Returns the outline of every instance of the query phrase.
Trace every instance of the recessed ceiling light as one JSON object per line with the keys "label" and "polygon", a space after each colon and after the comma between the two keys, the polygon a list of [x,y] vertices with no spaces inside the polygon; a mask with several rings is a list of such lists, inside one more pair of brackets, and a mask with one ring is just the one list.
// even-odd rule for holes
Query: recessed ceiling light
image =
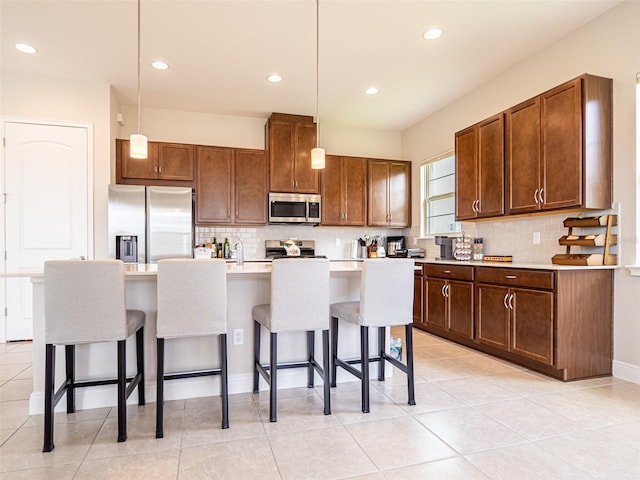
{"label": "recessed ceiling light", "polygon": [[268,81],[273,83],[277,83],[281,81],[282,79],[282,78],[279,74],[273,73],[275,74],[270,74],[267,78]]}
{"label": "recessed ceiling light", "polygon": [[429,28],[423,35],[424,39],[431,40],[439,38],[442,34],[442,30],[438,28]]}
{"label": "recessed ceiling light", "polygon": [[152,65],[155,69],[160,70],[166,70],[170,67],[169,66],[166,62],[159,60],[157,60],[152,62]]}
{"label": "recessed ceiling light", "polygon": [[15,46],[16,49],[24,53],[33,54],[37,52],[36,48],[28,44],[24,43],[16,43]]}
{"label": "recessed ceiling light", "polygon": [[377,94],[379,90],[375,87],[371,86],[365,90],[365,93],[368,95],[373,95]]}

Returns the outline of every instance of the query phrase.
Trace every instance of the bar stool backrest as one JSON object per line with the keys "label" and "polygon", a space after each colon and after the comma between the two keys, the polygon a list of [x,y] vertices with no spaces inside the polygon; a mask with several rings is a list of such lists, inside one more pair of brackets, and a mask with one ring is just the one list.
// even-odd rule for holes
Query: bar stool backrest
{"label": "bar stool backrest", "polygon": [[329,286],[330,272],[328,259],[306,258],[301,258],[288,259],[274,259],[272,263],[271,288],[271,321],[270,330],[275,333],[286,331],[308,331],[328,328],[329,320]]}
{"label": "bar stool backrest", "polygon": [[360,302],[360,325],[371,326],[405,325],[413,322],[414,265],[414,259],[372,259],[363,261],[363,267],[361,279]]}
{"label": "bar stool backrest", "polygon": [[45,343],[50,344],[72,344],[105,342],[123,340],[127,337],[127,324],[124,273],[124,263],[119,260],[52,260],[44,263],[45,326]]}
{"label": "bar stool backrest", "polygon": [[157,296],[157,338],[179,338],[227,333],[227,298],[226,265],[223,259],[186,259],[164,259],[158,261]]}

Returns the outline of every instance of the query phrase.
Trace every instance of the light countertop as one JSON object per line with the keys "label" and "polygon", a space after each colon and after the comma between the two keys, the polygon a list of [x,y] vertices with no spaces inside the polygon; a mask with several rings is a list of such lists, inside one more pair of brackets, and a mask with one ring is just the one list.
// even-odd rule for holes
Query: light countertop
{"label": "light countertop", "polygon": [[515,262],[492,262],[468,261],[446,260],[438,260],[428,259],[415,259],[416,263],[431,264],[442,264],[459,265],[485,267],[514,268],[550,270],[576,270],[599,269],[617,269],[618,265],[602,265],[592,266],[570,265],[561,265],[549,263],[537,263]]}

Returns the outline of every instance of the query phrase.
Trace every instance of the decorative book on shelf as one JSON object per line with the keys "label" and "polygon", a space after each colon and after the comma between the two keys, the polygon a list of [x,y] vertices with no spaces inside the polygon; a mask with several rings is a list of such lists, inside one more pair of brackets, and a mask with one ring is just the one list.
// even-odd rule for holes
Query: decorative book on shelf
{"label": "decorative book on shelf", "polygon": [[[566,254],[555,254],[552,258],[552,264],[571,265],[583,265],[587,266],[598,265],[617,265],[617,255],[610,253],[610,249],[617,244],[617,235],[612,232],[612,227],[617,226],[617,215],[611,214],[605,214],[595,217],[572,217],[565,219],[563,223],[568,229],[568,234],[559,238],[559,244],[566,247]],[[571,252],[571,247],[581,247],[581,253]],[[574,234],[573,228],[581,229],[579,234]],[[598,228],[598,231],[590,230]]]}

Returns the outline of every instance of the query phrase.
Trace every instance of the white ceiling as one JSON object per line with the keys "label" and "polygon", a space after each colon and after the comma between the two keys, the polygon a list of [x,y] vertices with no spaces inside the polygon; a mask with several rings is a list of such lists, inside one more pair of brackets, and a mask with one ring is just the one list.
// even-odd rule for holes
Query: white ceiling
{"label": "white ceiling", "polygon": [[[398,130],[408,127],[619,4],[621,0],[485,0],[463,1],[397,0],[320,0],[320,120],[341,125]],[[141,0],[142,106],[266,118],[272,112],[315,115],[316,69],[315,0]],[[111,84],[126,103],[136,105],[136,0],[113,0],[0,0],[1,62],[2,72],[103,82]],[[23,55],[12,47],[18,40],[38,47],[37,55]],[[439,26],[444,32],[440,39],[428,42],[421,35],[431,26]],[[169,71],[154,71],[149,62],[161,58],[170,64]],[[277,85],[266,81],[267,74],[278,71],[285,79]],[[365,87],[376,85],[380,92],[374,96],[363,95]]]}

